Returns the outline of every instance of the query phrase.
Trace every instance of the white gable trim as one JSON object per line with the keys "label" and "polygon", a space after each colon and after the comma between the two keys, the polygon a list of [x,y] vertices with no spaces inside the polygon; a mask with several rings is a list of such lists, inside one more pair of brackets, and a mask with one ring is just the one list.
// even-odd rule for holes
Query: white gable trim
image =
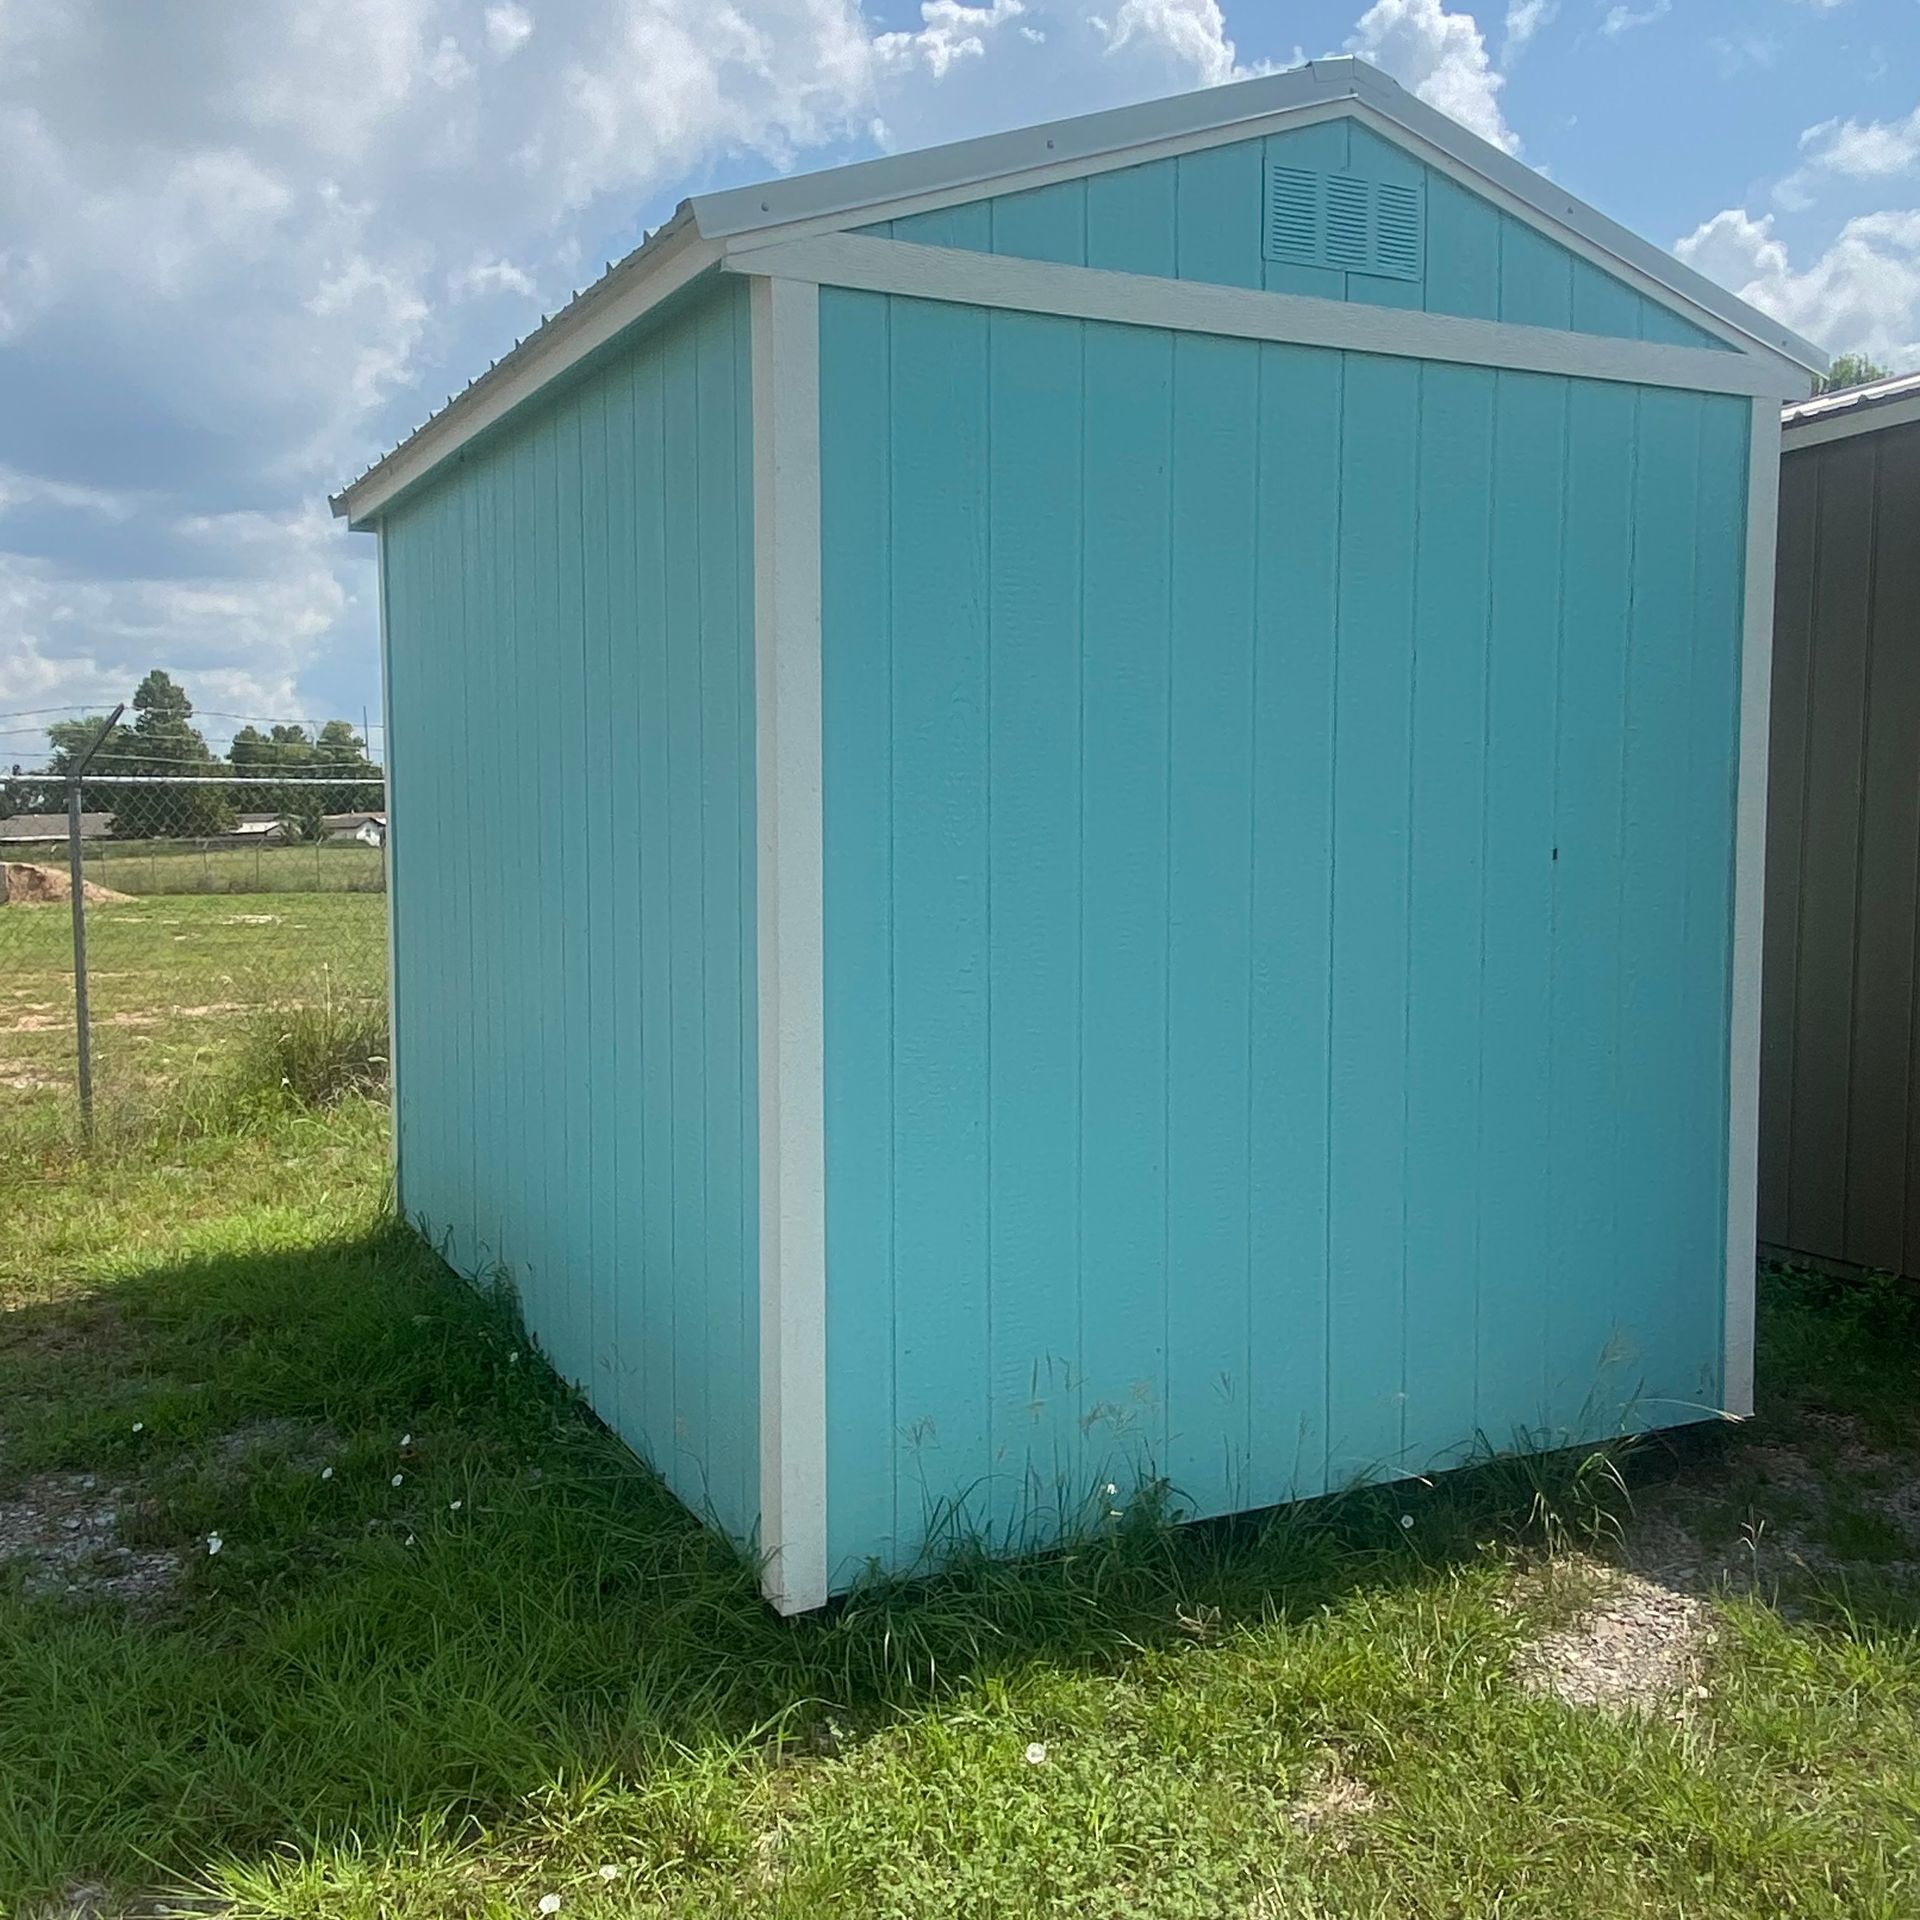
{"label": "white gable trim", "polygon": [[1703,328],[1746,357],[1793,372],[1796,383],[1764,389],[1789,398],[1804,390],[1806,372],[1827,366],[1822,351],[1426,105],[1361,60],[1333,59],[1275,75],[1003,134],[694,198],[662,229],[332,500],[335,512],[363,527],[444,461],[727,255],[748,248],[826,234],[1001,193],[1009,193],[1350,116],[1574,253]]}
{"label": "white gable trim", "polygon": [[1801,377],[1771,357],[1645,342],[1189,281],[1179,281],[839,233],[731,253],[722,268],[873,292],[1122,324],[1664,387],[1781,399],[1783,386]]}
{"label": "white gable trim", "polygon": [[700,233],[717,239],[800,237],[801,233],[839,230],[1265,136],[1347,114],[1655,300],[1742,349],[1777,354],[1803,370],[1824,370],[1828,359],[1820,349],[1421,101],[1364,61],[1343,57],[1240,83],[807,175],[692,198],[689,204]]}

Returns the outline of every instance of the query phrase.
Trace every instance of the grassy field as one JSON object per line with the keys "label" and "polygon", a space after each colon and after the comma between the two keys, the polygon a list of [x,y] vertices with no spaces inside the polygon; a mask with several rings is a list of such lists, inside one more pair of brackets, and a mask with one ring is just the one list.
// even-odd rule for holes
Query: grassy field
{"label": "grassy field", "polygon": [[[89,864],[98,882],[141,897],[88,908],[89,975],[95,1072],[102,1123],[109,1132],[147,1132],[187,1123],[219,1092],[234,1051],[252,1041],[267,1011],[300,1007],[378,1010],[385,996],[385,896],[347,884],[351,874],[378,884],[380,854],[371,848],[324,849],[327,866],[338,862],[339,883],[308,893],[272,887],[256,896],[237,889],[253,873],[254,849],[215,853],[214,883],[234,882],[236,891],[146,890],[153,879],[188,882],[201,871],[197,851]],[[75,1045],[70,912],[65,904],[0,906],[0,1136],[53,1138],[70,1131],[74,1120]],[[313,863],[312,849],[286,849],[290,865],[268,879],[290,880]]]}
{"label": "grassy field", "polygon": [[236,1913],[318,1916],[595,1915],[1562,1916],[1907,1915],[1920,1909],[1920,1313],[1907,1295],[1775,1275],[1763,1299],[1763,1417],[1610,1460],[1507,1464],[1224,1526],[1173,1532],[1138,1510],[1060,1559],[863,1592],[819,1618],[780,1624],[758,1604],[751,1568],[695,1526],[546,1373],[504,1305],[465,1288],[384,1214],[384,1113],[351,1098],[320,1114],[287,1102],[245,1134],[190,1137],[160,1159],[0,1155],[0,1552],[0,1912],[190,1889]]}

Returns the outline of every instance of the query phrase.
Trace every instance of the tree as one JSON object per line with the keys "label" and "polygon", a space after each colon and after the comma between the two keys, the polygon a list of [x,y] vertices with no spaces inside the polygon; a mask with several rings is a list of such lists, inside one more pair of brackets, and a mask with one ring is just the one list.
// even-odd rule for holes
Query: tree
{"label": "tree", "polygon": [[193,707],[185,692],[163,670],[150,670],[131,701],[136,717],[126,748],[124,770],[135,774],[168,776],[182,783],[165,787],[132,786],[115,790],[113,832],[122,838],[205,837],[230,831],[235,813],[228,787],[206,783],[204,777],[223,770],[192,721]]}
{"label": "tree", "polygon": [[[42,804],[26,811],[55,812],[65,810],[68,776],[106,722],[104,713],[53,722],[47,729],[50,766],[40,797]],[[128,753],[133,731],[123,723],[117,723],[102,741],[90,769],[95,773],[122,773],[132,770],[121,757]],[[87,811],[106,811],[115,804],[111,797],[121,790],[82,781],[82,808]]]}
{"label": "tree", "polygon": [[378,768],[370,761],[364,739],[345,720],[328,720],[320,729],[314,745],[314,771],[336,779],[366,775],[366,785],[328,790],[327,807],[328,812],[377,811],[384,807],[384,789]]}
{"label": "tree", "polygon": [[1889,369],[1880,365],[1863,353],[1845,353],[1834,358],[1826,375],[1814,377],[1813,391],[1817,395],[1865,384],[1889,377]]}

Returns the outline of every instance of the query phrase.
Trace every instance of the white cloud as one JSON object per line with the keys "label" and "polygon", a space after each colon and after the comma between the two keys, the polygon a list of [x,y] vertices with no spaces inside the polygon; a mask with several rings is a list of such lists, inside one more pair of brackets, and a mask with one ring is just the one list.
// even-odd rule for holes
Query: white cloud
{"label": "white cloud", "polygon": [[1510,0],[1505,19],[1505,53],[1509,60],[1521,51],[1558,13],[1558,0]]}
{"label": "white cloud", "polygon": [[872,46],[883,63],[920,62],[935,79],[942,78],[956,59],[984,58],[988,39],[1003,26],[1018,19],[1027,12],[1022,0],[992,0],[986,5],[962,4],[962,0],[924,0],[921,10],[923,25],[917,32],[897,31],[876,35]]}
{"label": "white cloud", "polygon": [[456,301],[502,294],[531,298],[536,293],[536,284],[531,275],[513,262],[497,256],[481,254],[448,275],[447,283],[449,295]]}
{"label": "white cloud", "polygon": [[1602,30],[1604,34],[1615,37],[1651,24],[1666,16],[1671,10],[1671,0],[1652,0],[1652,4],[1637,9],[1624,4],[1613,5],[1603,19]]}
{"label": "white cloud", "polygon": [[[358,686],[371,671],[371,553],[331,525],[286,519],[393,441],[507,344],[502,302],[556,304],[691,188],[856,148],[887,126],[919,145],[1228,79],[1243,71],[1215,0],[924,0],[916,23],[885,33],[851,0],[317,0],[227,9],[180,0],[0,0],[0,349],[35,366],[0,409],[1,508],[16,545],[56,525],[57,549],[8,555],[0,613],[0,681],[40,675],[70,652],[77,698],[93,698],[89,660],[107,675],[187,658],[258,681],[245,710],[267,712],[298,663],[356,648]],[[279,573],[253,575],[248,522],[221,507],[267,514]],[[64,423],[74,398],[95,407],[87,434]],[[129,503],[110,528],[95,497]]]}
{"label": "white cloud", "polygon": [[520,49],[533,32],[533,20],[524,7],[512,3],[492,5],[485,9],[483,24],[488,51],[497,58],[507,58]]}
{"label": "white cloud", "polygon": [[1909,172],[1920,158],[1920,106],[1903,119],[1887,122],[1831,119],[1806,129],[1799,140],[1809,168],[1853,179],[1886,178]]}
{"label": "white cloud", "polygon": [[1095,16],[1096,30],[1104,29],[1109,50],[1117,55],[1135,43],[1158,46],[1190,66],[1199,82],[1212,86],[1240,76],[1234,42],[1227,37],[1224,17],[1216,0],[1124,0],[1109,24]]}
{"label": "white cloud", "polygon": [[1517,152],[1520,143],[1505,121],[1498,100],[1505,77],[1492,66],[1482,33],[1472,14],[1448,12],[1440,0],[1374,0],[1346,42],[1347,50],[1374,61],[1423,100],[1507,152]]}
{"label": "white cloud", "polygon": [[149,667],[160,662],[186,680],[197,705],[267,715],[303,712],[297,685],[300,672],[349,608],[350,594],[331,564],[342,556],[321,509],[304,508],[280,515],[253,513],[189,517],[173,524],[185,557],[202,563],[175,576],[85,577],[43,560],[0,551],[0,682],[22,706],[92,706],[127,697]]}
{"label": "white cloud", "polygon": [[1920,368],[1920,209],[1869,213],[1847,221],[1832,244],[1805,268],[1796,268],[1770,214],[1755,218],[1740,208],[1716,214],[1675,246],[1680,258],[1833,353],[1859,351],[1898,370]]}
{"label": "white cloud", "polygon": [[0,520],[17,507],[46,506],[65,512],[80,513],[108,523],[120,523],[131,517],[139,504],[136,496],[20,471],[0,465]]}

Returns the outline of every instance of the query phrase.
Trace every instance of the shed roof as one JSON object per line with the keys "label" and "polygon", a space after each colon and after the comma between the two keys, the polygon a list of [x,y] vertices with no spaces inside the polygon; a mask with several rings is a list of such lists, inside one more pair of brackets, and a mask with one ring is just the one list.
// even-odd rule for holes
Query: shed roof
{"label": "shed roof", "polygon": [[[66,840],[69,830],[68,815],[61,814],[22,814],[0,819],[0,842],[9,844],[44,841]],[[109,818],[105,813],[91,812],[80,815],[80,833],[82,838],[103,837],[108,832]]]}
{"label": "shed roof", "polygon": [[1253,79],[1017,130],[691,197],[637,249],[617,262],[331,499],[334,512],[362,525],[470,440],[746,242],[843,229],[929,204],[942,205],[1129,164],[1222,134],[1254,137],[1301,117],[1344,106],[1417,153],[1450,161],[1525,220],[1600,253],[1648,284],[1653,295],[1741,348],[1814,371],[1824,370],[1828,357],[1814,345],[1418,99],[1363,60],[1344,56]]}
{"label": "shed roof", "polygon": [[1813,396],[1782,408],[1783,446],[1789,451],[1860,433],[1881,431],[1920,421],[1920,372],[1892,377]]}

